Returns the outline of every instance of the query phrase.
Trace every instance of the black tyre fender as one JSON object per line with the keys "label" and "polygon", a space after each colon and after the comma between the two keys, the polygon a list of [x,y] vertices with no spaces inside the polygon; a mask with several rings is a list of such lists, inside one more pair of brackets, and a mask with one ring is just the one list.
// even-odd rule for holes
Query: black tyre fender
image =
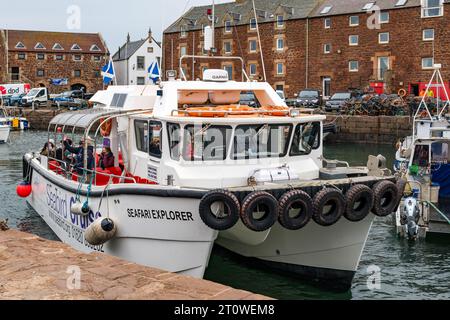
{"label": "black tyre fender", "polygon": [[362,184],[352,186],[347,192],[346,195],[346,208],[344,212],[344,215],[346,219],[352,222],[358,222],[364,219],[371,211],[373,207],[374,201],[374,196],[373,192],[371,188],[367,186]]}
{"label": "black tyre fender", "polygon": [[[240,205],[239,201],[236,196],[232,193],[228,191],[224,190],[214,190],[216,191],[211,191],[204,195],[200,202],[199,207],[199,213],[202,220],[207,226],[214,230],[223,231],[232,228],[237,223],[239,219]],[[215,202],[222,202],[227,215],[223,217],[219,217],[214,214],[211,207]]]}
{"label": "black tyre fender", "polygon": [[[268,192],[261,191],[257,191],[247,195],[242,204],[240,215],[242,221],[246,227],[253,231],[260,232],[265,231],[269,229],[275,224],[278,219],[278,202],[276,198]],[[258,206],[266,213],[260,218],[255,218],[254,213]]]}
{"label": "black tyre fender", "polygon": [[378,216],[383,217],[387,216],[394,212],[396,207],[398,206],[397,201],[399,193],[397,187],[393,182],[385,180],[386,181],[381,181],[375,184],[373,188],[374,196],[374,203],[373,210],[374,214]]}
{"label": "black tyre fender", "polygon": [[[340,190],[332,188],[325,188],[316,194],[313,200],[313,213],[312,217],[314,221],[318,224],[322,226],[329,226],[333,225],[338,222],[344,213],[345,209],[345,198]],[[328,213],[324,213],[324,209],[326,205],[331,205],[331,209]]]}
{"label": "black tyre fender", "polygon": [[[281,225],[285,228],[289,230],[297,230],[301,229],[307,225],[310,221],[312,217],[312,200],[310,196],[305,192],[300,190],[294,190],[287,192],[280,198],[279,203],[279,215],[278,220]],[[295,208],[296,209],[301,209],[298,215],[293,218],[290,214],[290,210]]]}

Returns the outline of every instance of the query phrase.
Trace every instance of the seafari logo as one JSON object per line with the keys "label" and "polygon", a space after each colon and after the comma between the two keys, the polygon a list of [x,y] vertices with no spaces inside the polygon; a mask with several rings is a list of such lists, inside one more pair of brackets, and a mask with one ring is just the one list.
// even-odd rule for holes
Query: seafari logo
{"label": "seafari logo", "polygon": [[56,187],[54,189],[51,184],[47,184],[47,204],[49,207],[51,209],[60,216],[66,218],[68,217],[68,208],[67,197],[66,195],[61,193]]}

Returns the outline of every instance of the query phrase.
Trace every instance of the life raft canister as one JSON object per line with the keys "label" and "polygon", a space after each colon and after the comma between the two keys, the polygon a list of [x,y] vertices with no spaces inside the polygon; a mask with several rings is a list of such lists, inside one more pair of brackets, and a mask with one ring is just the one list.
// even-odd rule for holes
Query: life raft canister
{"label": "life raft canister", "polygon": [[312,200],[310,196],[305,192],[300,190],[294,190],[287,192],[280,198],[279,203],[279,215],[278,220],[281,225],[285,228],[289,230],[297,230],[301,229],[307,225],[310,221],[312,216]]}
{"label": "life raft canister", "polygon": [[313,214],[312,219],[318,224],[322,226],[329,226],[333,225],[339,221],[343,214],[345,209],[345,199],[341,191],[333,188],[325,188],[316,194],[313,200]]}
{"label": "life raft canister", "polygon": [[278,202],[276,198],[268,192],[262,191],[258,191],[248,194],[242,204],[240,215],[242,221],[246,227],[253,231],[260,232],[268,230],[274,225],[278,218]]}
{"label": "life raft canister", "polygon": [[374,195],[372,189],[365,185],[359,184],[353,186],[347,191],[346,196],[346,208],[344,212],[344,215],[346,219],[352,222],[358,222],[362,220],[367,217],[371,210],[373,206],[374,202]]}
{"label": "life raft canister", "polygon": [[397,204],[398,198],[398,194],[399,192],[396,185],[393,182],[385,180],[386,181],[381,181],[376,184],[373,188],[374,196],[374,203],[373,210],[374,214],[378,216],[383,217],[387,216],[394,212],[396,207],[399,205]]}
{"label": "life raft canister", "polygon": [[240,203],[236,196],[231,192],[224,190],[215,190],[204,195],[200,202],[199,209],[199,213],[202,220],[207,226],[214,230],[223,231],[231,228],[239,221]]}

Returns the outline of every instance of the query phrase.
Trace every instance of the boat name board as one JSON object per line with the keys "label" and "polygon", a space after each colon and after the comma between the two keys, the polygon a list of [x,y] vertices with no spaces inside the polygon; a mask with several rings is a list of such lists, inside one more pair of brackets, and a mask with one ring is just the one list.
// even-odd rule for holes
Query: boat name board
{"label": "boat name board", "polygon": [[128,217],[131,218],[149,219],[158,220],[181,221],[187,222],[188,221],[194,221],[192,212],[180,211],[172,211],[149,209],[145,209],[127,208]]}

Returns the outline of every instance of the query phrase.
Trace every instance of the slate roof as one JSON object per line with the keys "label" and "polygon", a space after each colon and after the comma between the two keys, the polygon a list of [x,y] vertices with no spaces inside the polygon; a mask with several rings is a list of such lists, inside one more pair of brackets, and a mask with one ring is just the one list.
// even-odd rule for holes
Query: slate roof
{"label": "slate roof", "polygon": [[[122,46],[119,49],[112,57],[113,61],[117,61],[126,60],[130,59],[134,54],[142,45],[148,41],[148,38],[144,39],[142,39],[137,41],[133,41],[127,42]],[[153,42],[157,44],[160,48],[161,47],[161,43],[152,38]]]}

